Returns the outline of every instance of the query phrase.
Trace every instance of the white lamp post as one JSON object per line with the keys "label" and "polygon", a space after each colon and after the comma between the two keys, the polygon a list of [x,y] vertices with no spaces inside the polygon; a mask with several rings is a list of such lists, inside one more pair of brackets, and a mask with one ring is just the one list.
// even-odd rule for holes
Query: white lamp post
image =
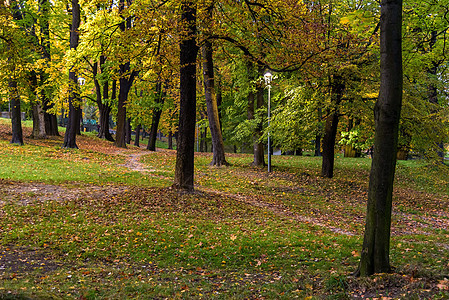
{"label": "white lamp post", "polygon": [[[270,120],[271,116],[270,112],[271,92],[271,88],[272,74],[269,72],[268,72],[264,74],[264,77],[265,83],[268,88],[268,128],[270,125]],[[271,172],[271,151],[270,136],[270,132],[268,129],[268,172]]]}

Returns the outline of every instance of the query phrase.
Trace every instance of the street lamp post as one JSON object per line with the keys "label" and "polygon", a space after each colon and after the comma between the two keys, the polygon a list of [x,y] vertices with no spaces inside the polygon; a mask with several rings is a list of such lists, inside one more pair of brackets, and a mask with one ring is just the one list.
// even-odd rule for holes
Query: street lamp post
{"label": "street lamp post", "polygon": [[[270,120],[271,116],[270,112],[271,96],[271,88],[272,74],[269,72],[268,72],[264,74],[264,77],[265,83],[268,88],[268,127],[269,129],[270,124]],[[268,129],[268,172],[271,172],[271,153],[270,134],[270,130]]]}

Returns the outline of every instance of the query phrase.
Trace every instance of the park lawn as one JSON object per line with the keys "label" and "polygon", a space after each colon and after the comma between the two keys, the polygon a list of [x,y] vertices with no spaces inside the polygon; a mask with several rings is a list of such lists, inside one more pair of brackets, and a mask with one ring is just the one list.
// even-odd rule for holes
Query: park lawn
{"label": "park lawn", "polygon": [[[231,167],[210,167],[211,154],[198,153],[195,158],[195,194],[180,194],[171,189],[176,153],[167,149],[151,153],[132,147],[122,151],[90,135],[79,137],[79,150],[61,150],[62,137],[40,141],[25,140],[26,145],[21,147],[8,144],[7,130],[3,129],[0,151],[3,159],[0,168],[0,267],[0,298],[41,299],[151,299],[155,298],[232,299],[264,298],[269,299],[324,299],[382,297],[443,299],[449,297],[448,283],[449,231],[448,167],[431,165],[420,161],[399,162],[395,189],[391,255],[394,273],[377,275],[367,279],[357,279],[352,276],[360,257],[370,163],[369,158],[347,159],[337,156],[335,178],[326,179],[319,177],[320,159],[313,157],[273,157],[273,173],[250,166],[251,155],[227,154]],[[136,170],[136,160],[147,170]]]}

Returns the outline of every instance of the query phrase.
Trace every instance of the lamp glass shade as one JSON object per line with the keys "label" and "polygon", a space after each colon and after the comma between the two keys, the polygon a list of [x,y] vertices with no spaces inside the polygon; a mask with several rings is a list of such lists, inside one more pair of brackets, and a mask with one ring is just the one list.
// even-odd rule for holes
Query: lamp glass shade
{"label": "lamp glass shade", "polygon": [[267,85],[271,83],[272,79],[272,74],[269,72],[268,72],[264,74],[264,78],[265,82]]}

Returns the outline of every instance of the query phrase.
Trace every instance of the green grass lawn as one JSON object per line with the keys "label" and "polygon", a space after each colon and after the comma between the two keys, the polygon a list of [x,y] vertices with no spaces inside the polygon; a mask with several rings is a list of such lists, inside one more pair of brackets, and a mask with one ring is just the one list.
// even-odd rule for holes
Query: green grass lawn
{"label": "green grass lawn", "polygon": [[[115,151],[110,145],[90,135],[82,135],[79,150],[61,150],[58,139],[36,144],[28,139],[23,147],[10,145],[7,139],[0,142],[0,284],[1,299],[272,299],[332,299],[389,297],[393,299],[444,299],[449,297],[448,283],[449,231],[449,173],[447,167],[430,165],[422,161],[398,162],[392,230],[391,261],[395,268],[393,274],[380,274],[364,280],[350,276],[356,270],[361,250],[370,163],[369,158],[351,159],[336,156],[336,178],[326,179],[319,177],[321,158],[284,156],[273,157],[273,172],[251,167],[252,156],[243,154],[228,154],[229,167],[210,167],[211,154],[197,154],[195,158],[195,194],[180,194],[170,188],[174,178],[175,151],[148,152],[130,147],[126,150]],[[147,170],[142,172],[134,169],[136,161]]]}

